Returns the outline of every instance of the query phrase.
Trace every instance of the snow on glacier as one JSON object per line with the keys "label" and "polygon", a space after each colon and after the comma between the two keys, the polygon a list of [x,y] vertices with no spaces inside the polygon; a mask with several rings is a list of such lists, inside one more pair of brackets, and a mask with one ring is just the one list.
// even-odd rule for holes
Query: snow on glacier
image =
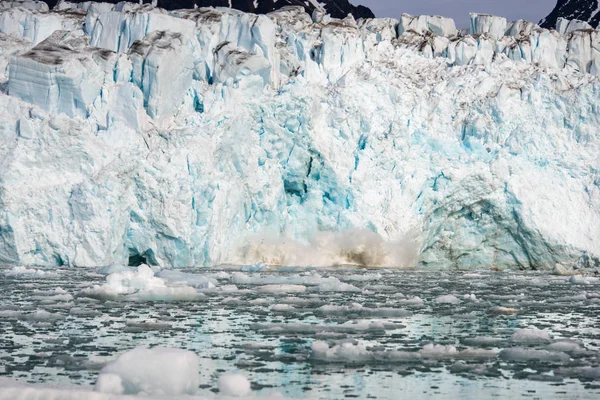
{"label": "snow on glacier", "polygon": [[468,268],[489,267],[545,268],[598,265],[600,254],[600,190],[598,116],[599,73],[598,32],[573,26],[562,35],[526,22],[473,14],[470,33],[457,31],[451,20],[435,17],[367,20],[312,18],[299,8],[287,7],[262,17],[227,9],[167,10],[127,3],[113,5],[60,3],[60,10],[26,7],[0,10],[0,80],[0,263],[27,265],[109,266],[135,260],[168,268],[229,263],[300,265],[356,264],[395,267],[427,266]]}

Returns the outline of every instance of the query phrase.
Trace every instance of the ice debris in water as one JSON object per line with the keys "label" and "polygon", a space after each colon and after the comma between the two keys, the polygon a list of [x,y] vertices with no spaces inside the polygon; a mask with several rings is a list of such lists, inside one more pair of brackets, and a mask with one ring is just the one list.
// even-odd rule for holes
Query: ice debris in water
{"label": "ice debris in water", "polygon": [[500,306],[496,306],[491,308],[487,311],[491,314],[496,315],[513,315],[518,313],[519,311],[518,309],[507,307]]}
{"label": "ice debris in water", "polygon": [[117,394],[135,394],[142,393],[148,395],[178,395],[195,394],[200,383],[200,359],[195,353],[186,350],[156,347],[150,349],[139,347],[120,355],[117,360],[104,367],[100,373],[95,388],[98,392]]}
{"label": "ice debris in water", "polygon": [[253,265],[245,265],[241,267],[241,271],[248,272],[255,272],[267,270],[269,269],[269,265],[261,262],[259,262]]}
{"label": "ice debris in water", "polygon": [[537,343],[550,342],[552,339],[549,332],[546,330],[541,330],[535,327],[527,329],[517,329],[512,336],[511,339],[513,342],[526,343]]}
{"label": "ice debris in water", "polygon": [[307,289],[306,286],[301,285],[283,284],[275,285],[268,285],[260,286],[256,288],[257,291],[263,293],[279,294],[292,293],[301,293],[306,292]]}
{"label": "ice debris in water", "polygon": [[573,284],[582,284],[586,285],[595,284],[599,282],[600,282],[599,278],[593,277],[588,277],[580,275],[574,275],[569,278],[569,282]]}
{"label": "ice debris in water", "polygon": [[125,270],[121,272],[115,272],[108,275],[106,281],[103,285],[94,285],[93,287],[84,289],[80,292],[80,296],[106,300],[114,300],[121,299],[131,301],[189,301],[198,299],[200,295],[195,289],[183,283],[168,283],[166,280],[156,276],[152,269],[146,265],[141,265],[135,270]]}
{"label": "ice debris in water", "polygon": [[59,276],[56,271],[51,271],[32,268],[28,268],[24,266],[16,266],[11,269],[3,271],[5,275],[11,277],[23,277],[30,278],[28,277],[41,278],[55,278]]}
{"label": "ice debris in water", "polygon": [[238,374],[224,374],[219,377],[218,385],[220,394],[227,396],[237,397],[248,396],[251,392],[251,385],[248,379],[244,375]]}
{"label": "ice debris in water", "polygon": [[564,362],[568,361],[570,359],[569,355],[563,352],[557,352],[553,351],[532,349],[519,347],[503,349],[498,356],[502,359],[512,361],[535,361]]}
{"label": "ice debris in water", "polygon": [[316,341],[311,345],[312,357],[314,361],[333,363],[361,363],[418,362],[422,360],[435,359],[464,359],[468,360],[475,359],[488,359],[496,357],[497,353],[493,350],[477,349],[467,349],[460,351],[453,346],[449,345],[427,344],[420,351],[383,350],[369,349],[365,345],[346,342],[339,345],[329,346],[326,342]]}
{"label": "ice debris in water", "polygon": [[453,295],[444,295],[437,297],[435,300],[436,303],[441,304],[460,304],[461,302],[462,301],[455,296]]}

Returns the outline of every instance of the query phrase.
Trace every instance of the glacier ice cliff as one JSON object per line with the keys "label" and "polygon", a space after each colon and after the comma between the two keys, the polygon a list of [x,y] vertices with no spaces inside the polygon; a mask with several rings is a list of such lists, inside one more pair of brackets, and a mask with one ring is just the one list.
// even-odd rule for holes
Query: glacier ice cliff
{"label": "glacier ice cliff", "polygon": [[404,15],[399,19],[335,19],[323,14],[307,15],[302,7],[286,7],[263,16],[222,8],[167,11],[150,5],[61,2],[54,11],[32,1],[0,10],[0,263],[53,266],[104,266],[136,260],[170,268],[235,263],[311,264],[348,263],[401,267],[422,266],[445,268],[514,268],[595,267],[600,263],[600,41],[599,32],[569,21],[559,31],[543,29],[532,23],[473,13],[469,32],[457,30],[452,19]]}

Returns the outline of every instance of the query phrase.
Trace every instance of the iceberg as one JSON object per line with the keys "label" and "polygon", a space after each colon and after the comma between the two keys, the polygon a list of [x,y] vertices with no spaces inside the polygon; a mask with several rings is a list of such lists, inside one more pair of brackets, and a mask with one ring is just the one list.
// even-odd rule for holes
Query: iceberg
{"label": "iceberg", "polygon": [[325,266],[343,264],[391,267],[552,269],[556,265],[594,269],[600,266],[600,189],[598,114],[600,59],[598,33],[575,24],[563,32],[543,29],[533,23],[473,14],[470,32],[458,31],[450,18],[402,16],[402,20],[311,17],[300,7],[286,7],[261,16],[224,8],[167,11],[148,4],[61,3],[54,11],[32,6],[0,10],[0,263],[24,266],[129,266],[193,267],[225,264],[248,265]]}

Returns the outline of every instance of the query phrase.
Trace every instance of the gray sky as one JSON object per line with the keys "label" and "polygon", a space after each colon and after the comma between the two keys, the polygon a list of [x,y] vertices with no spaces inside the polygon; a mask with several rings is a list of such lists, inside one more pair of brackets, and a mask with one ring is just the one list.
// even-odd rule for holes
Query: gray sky
{"label": "gray sky", "polygon": [[360,4],[370,7],[377,17],[390,17],[399,18],[402,13],[407,13],[415,15],[440,15],[454,18],[458,28],[466,28],[469,24],[469,12],[485,13],[502,16],[509,20],[523,19],[537,22],[548,14],[556,6],[557,0],[350,0],[354,4]]}

